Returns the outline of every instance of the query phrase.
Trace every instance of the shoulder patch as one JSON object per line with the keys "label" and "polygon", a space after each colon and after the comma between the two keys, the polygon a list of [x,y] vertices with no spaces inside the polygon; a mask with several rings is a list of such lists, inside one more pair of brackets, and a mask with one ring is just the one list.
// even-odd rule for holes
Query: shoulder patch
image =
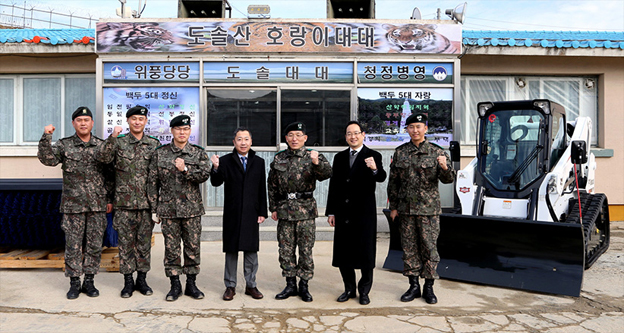
{"label": "shoulder patch", "polygon": [[274,154],[276,155],[273,156],[277,156],[277,155],[286,151],[286,149],[282,149],[284,150],[281,150]]}
{"label": "shoulder patch", "polygon": [[162,145],[161,145],[155,148],[155,149],[159,149],[168,145],[169,144],[164,144]]}
{"label": "shoulder patch", "polygon": [[149,135],[146,136],[150,138],[151,138],[160,142],[159,139],[153,136]]}
{"label": "shoulder patch", "polygon": [[445,148],[443,148],[439,145],[435,143],[428,141],[429,144],[433,146],[443,150]]}
{"label": "shoulder patch", "polygon": [[205,148],[201,146],[194,144],[191,143],[191,145],[201,149],[204,150],[205,150]]}
{"label": "shoulder patch", "polygon": [[118,138],[122,138],[126,136],[126,134],[120,134],[116,137]]}

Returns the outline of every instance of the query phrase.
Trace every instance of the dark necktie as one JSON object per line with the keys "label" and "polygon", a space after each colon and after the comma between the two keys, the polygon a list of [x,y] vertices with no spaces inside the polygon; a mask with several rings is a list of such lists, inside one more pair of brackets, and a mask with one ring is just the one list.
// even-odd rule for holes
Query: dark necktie
{"label": "dark necktie", "polygon": [[356,156],[358,152],[354,150],[351,151],[350,160],[350,166],[351,168],[356,158]]}
{"label": "dark necktie", "polygon": [[246,165],[247,167],[246,163],[247,157],[243,156],[241,156],[241,160],[243,167],[243,168],[246,173]]}

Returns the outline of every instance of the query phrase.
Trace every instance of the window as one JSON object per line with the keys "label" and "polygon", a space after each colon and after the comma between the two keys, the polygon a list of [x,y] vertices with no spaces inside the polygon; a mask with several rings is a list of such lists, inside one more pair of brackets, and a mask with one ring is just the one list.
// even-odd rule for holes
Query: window
{"label": "window", "polygon": [[534,77],[476,76],[466,75],[461,78],[461,108],[461,122],[462,126],[461,139],[462,144],[475,144],[477,117],[476,107],[477,103],[487,101],[502,101],[536,99],[549,99],[564,106],[567,120],[573,120],[580,116],[590,117],[593,121],[592,136],[592,144],[597,144],[598,136],[598,126],[597,122],[598,106],[596,88],[585,88],[585,80],[598,80],[594,77]]}
{"label": "window", "polygon": [[[345,144],[344,133],[344,127],[350,118],[350,91],[334,90],[282,90],[281,105],[281,127],[282,129],[292,122],[301,121],[306,125],[306,134],[309,136],[305,146],[342,146]],[[285,142],[284,136],[280,135],[281,141]]]}
{"label": "window", "polygon": [[[13,145],[30,144],[36,144],[42,136],[44,126],[52,124],[57,128],[53,135],[53,141],[65,136],[73,135],[74,131],[71,122],[71,115],[78,106],[87,106],[95,113],[96,96],[95,92],[96,88],[94,75],[25,75],[12,77],[0,77],[0,98],[2,102],[0,106],[0,143]],[[15,117],[14,114],[20,114],[19,110],[23,110],[20,117]]]}

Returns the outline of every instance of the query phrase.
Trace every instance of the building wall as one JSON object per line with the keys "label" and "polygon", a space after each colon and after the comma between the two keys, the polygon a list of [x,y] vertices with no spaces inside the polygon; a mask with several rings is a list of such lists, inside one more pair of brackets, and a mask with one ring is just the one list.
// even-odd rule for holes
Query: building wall
{"label": "building wall", "polygon": [[[610,205],[624,205],[624,144],[624,97],[624,57],[608,57],[532,56],[472,55],[468,54],[462,58],[461,74],[484,75],[591,75],[598,76],[599,80],[597,87],[599,96],[598,101],[599,142],[597,148],[613,151],[612,157],[597,157],[596,191],[607,195]],[[464,158],[461,166],[467,165],[472,158]]]}
{"label": "building wall", "polygon": [[26,54],[2,56],[0,63],[0,74],[56,74],[79,73],[95,73],[96,69],[96,62],[97,56],[92,53],[85,53],[81,54]]}

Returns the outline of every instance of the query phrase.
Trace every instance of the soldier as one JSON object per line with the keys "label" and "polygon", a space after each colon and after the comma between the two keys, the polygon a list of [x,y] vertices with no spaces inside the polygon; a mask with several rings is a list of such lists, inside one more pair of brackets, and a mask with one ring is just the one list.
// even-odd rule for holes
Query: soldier
{"label": "soldier", "polygon": [[[146,274],[150,270],[151,240],[154,223],[151,218],[151,212],[147,197],[147,182],[150,158],[153,152],[160,144],[158,139],[144,134],[144,129],[147,123],[147,108],[137,105],[127,111],[126,115],[130,134],[120,134],[122,127],[116,126],[109,137],[100,148],[96,157],[102,163],[113,163],[115,167],[115,199],[114,203],[115,211],[113,226],[118,232],[120,263],[120,273],[124,275],[124,286],[121,292],[121,298],[128,298],[132,296],[134,289],[145,295],[152,295],[153,291],[146,282]],[[137,270],[136,285],[133,279],[133,274]]]}
{"label": "soldier", "polygon": [[[98,271],[100,266],[103,237],[107,224],[106,213],[112,211],[112,191],[113,183],[112,174],[106,165],[96,161],[95,157],[98,147],[102,144],[103,140],[91,134],[94,123],[92,113],[87,107],[79,107],[72,115],[72,124],[76,133],[69,137],[58,140],[54,145],[51,144],[52,134],[56,130],[52,124],[45,126],[43,135],[39,142],[38,151],[38,157],[42,164],[49,166],[55,166],[62,163],[63,175],[63,186],[60,210],[63,215],[61,227],[65,234],[66,241],[65,254],[65,276],[70,277],[70,288],[67,294],[67,299],[76,299],[81,291],[91,297],[99,297],[99,291],[94,285],[94,276]],[[85,277],[81,288],[80,284],[80,277],[84,273]]]}
{"label": "soldier", "polygon": [[[156,149],[153,154],[150,162],[148,186],[148,197],[153,213],[152,219],[158,222],[162,217],[162,231],[165,242],[165,256],[164,263],[166,276],[170,278],[171,288],[166,297],[166,301],[175,301],[183,293],[179,278],[179,274],[187,274],[185,294],[196,299],[202,299],[205,295],[196,287],[196,277],[200,270],[201,216],[205,213],[199,185],[209,179],[210,166],[207,155],[203,148],[188,142],[191,131],[189,115],[181,115],[172,119],[170,124],[173,141]],[[180,244],[182,240],[184,247],[184,265],[182,266],[180,255]]]}
{"label": "soldier", "polygon": [[[285,130],[285,137],[288,145],[288,149],[278,152],[270,166],[268,181],[269,209],[273,220],[278,220],[277,235],[279,246],[279,260],[282,270],[282,274],[286,279],[287,284],[284,290],[275,296],[276,299],[286,299],[291,296],[299,295],[305,303],[313,300],[308,288],[308,282],[313,276],[314,265],[312,255],[312,250],[315,240],[315,219],[318,215],[316,202],[313,196],[317,180],[322,181],[331,177],[332,173],[331,166],[325,157],[316,151],[308,149],[304,146],[307,138],[305,125],[299,121],[288,125]],[[300,277],[299,290],[297,290],[296,277]],[[297,262],[296,251],[299,246],[299,259]]]}
{"label": "soldier", "polygon": [[410,142],[403,144],[396,148],[390,168],[390,175],[387,189],[392,221],[398,217],[403,252],[404,269],[403,275],[408,276],[410,287],[401,297],[401,301],[408,302],[421,296],[421,292],[418,277],[424,277],[425,281],[422,296],[428,304],[434,304],[438,302],[433,290],[434,279],[439,277],[436,271],[440,259],[437,250],[437,240],[440,228],[439,223],[439,216],[441,212],[440,197],[438,187],[438,179],[443,183],[453,183],[455,176],[455,171],[449,162],[449,158],[442,148],[428,141],[425,136],[428,128],[426,124],[428,117],[424,114],[413,114],[406,119],[407,131],[411,138]]}

